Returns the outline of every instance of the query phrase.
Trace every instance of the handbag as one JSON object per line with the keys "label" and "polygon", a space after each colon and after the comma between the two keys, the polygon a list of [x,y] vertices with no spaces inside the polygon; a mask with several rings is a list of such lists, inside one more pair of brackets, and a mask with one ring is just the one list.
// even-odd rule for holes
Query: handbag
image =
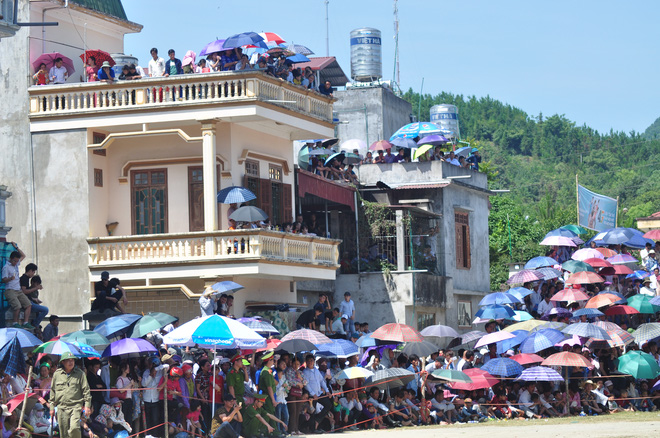
{"label": "handbag", "polygon": [[290,389],[289,394],[290,396],[295,397],[302,397],[303,392],[301,387],[296,386],[292,386]]}
{"label": "handbag", "polygon": [[127,392],[125,391],[121,391],[118,389],[112,389],[110,392],[110,398],[116,397],[117,398],[121,400],[127,399],[126,398]]}

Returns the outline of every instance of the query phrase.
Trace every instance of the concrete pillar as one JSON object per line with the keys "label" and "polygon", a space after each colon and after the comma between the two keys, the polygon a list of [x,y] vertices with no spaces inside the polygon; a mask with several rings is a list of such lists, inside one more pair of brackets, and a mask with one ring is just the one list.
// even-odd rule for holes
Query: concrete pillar
{"label": "concrete pillar", "polygon": [[405,229],[403,219],[403,210],[396,210],[395,222],[396,228],[396,240],[397,262],[397,271],[406,271],[405,248],[406,244],[405,237]]}
{"label": "concrete pillar", "polygon": [[204,195],[204,228],[206,232],[218,230],[217,186],[216,157],[216,138],[215,121],[203,121],[202,126],[203,167]]}

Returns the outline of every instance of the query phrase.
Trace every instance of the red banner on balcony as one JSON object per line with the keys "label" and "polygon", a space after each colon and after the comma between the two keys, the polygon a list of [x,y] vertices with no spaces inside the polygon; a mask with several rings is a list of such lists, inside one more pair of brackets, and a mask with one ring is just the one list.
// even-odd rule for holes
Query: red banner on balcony
{"label": "red banner on balcony", "polygon": [[353,212],[355,208],[354,199],[355,188],[347,185],[338,183],[301,169],[296,169],[298,176],[298,188],[299,196],[303,197],[308,193],[323,199],[344,205],[349,206]]}

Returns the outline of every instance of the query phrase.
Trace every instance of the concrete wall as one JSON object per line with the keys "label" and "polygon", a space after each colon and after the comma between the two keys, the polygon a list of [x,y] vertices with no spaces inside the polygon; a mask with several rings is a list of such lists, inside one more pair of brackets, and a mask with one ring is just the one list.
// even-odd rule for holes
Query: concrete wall
{"label": "concrete wall", "polygon": [[483,189],[487,188],[487,178],[485,174],[469,169],[463,168],[439,161],[431,161],[427,162],[419,162],[403,163],[362,165],[355,169],[362,186],[375,186],[378,180],[392,186],[410,183],[422,184],[427,183],[440,182],[445,178],[457,176],[468,176],[471,178],[465,178],[457,179],[460,183],[474,186]]}

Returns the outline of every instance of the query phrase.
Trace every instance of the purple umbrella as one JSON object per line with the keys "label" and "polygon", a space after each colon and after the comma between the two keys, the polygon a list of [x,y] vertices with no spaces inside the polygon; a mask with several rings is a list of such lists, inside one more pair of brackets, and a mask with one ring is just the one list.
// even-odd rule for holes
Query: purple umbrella
{"label": "purple umbrella", "polygon": [[613,256],[606,259],[608,262],[614,265],[618,264],[635,263],[638,261],[636,258],[627,254],[618,254]]}
{"label": "purple umbrella", "polygon": [[149,342],[140,338],[125,338],[112,343],[102,352],[102,357],[106,357],[131,354],[139,356],[142,355],[146,355],[150,353],[157,353],[157,349]]}
{"label": "purple umbrella", "polygon": [[204,47],[200,53],[199,56],[206,56],[213,53],[218,52],[224,51],[223,45],[225,41],[225,39],[218,39],[214,41],[209,43],[205,46]]}
{"label": "purple umbrella", "polygon": [[46,53],[39,56],[32,64],[36,72],[38,70],[41,63],[46,64],[47,71],[48,70],[55,65],[55,61],[58,57],[62,59],[62,66],[66,68],[68,75],[71,76],[75,71],[74,65],[72,60],[58,52],[51,53]]}
{"label": "purple umbrella", "polygon": [[540,366],[535,366],[523,370],[520,376],[515,380],[530,381],[528,382],[541,381],[564,381],[561,375],[556,371],[548,367]]}
{"label": "purple umbrella", "polygon": [[524,284],[524,283],[537,281],[543,279],[543,274],[537,271],[531,270],[522,270],[510,277],[507,281],[508,284]]}
{"label": "purple umbrella", "polygon": [[574,241],[570,238],[562,236],[548,236],[541,241],[539,245],[552,246],[564,246],[575,247],[577,246]]}
{"label": "purple umbrella", "polygon": [[556,307],[545,313],[541,318],[546,320],[552,315],[556,315],[559,317],[569,317],[569,318],[573,316],[571,312],[568,310],[564,308],[558,307]]}
{"label": "purple umbrella", "polygon": [[449,140],[443,136],[441,135],[430,135],[424,137],[417,142],[418,145],[429,144],[436,146],[439,145],[447,143]]}

